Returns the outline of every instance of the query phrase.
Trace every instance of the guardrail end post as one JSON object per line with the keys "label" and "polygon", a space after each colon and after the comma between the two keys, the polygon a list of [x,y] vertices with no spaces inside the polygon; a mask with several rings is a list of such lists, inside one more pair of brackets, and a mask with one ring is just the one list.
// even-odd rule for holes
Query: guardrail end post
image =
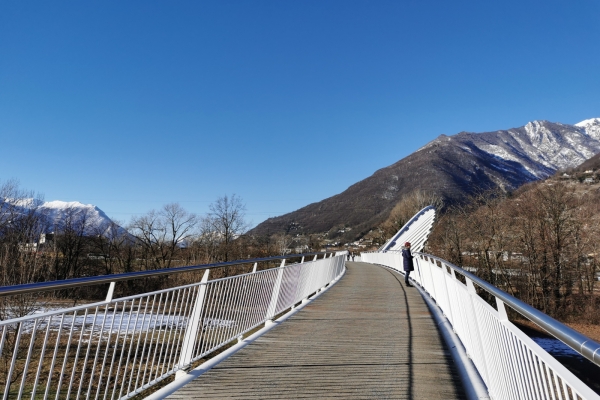
{"label": "guardrail end post", "polygon": [[112,301],[113,296],[116,282],[112,281],[114,282],[111,282],[107,293],[106,300],[104,301],[108,302]]}

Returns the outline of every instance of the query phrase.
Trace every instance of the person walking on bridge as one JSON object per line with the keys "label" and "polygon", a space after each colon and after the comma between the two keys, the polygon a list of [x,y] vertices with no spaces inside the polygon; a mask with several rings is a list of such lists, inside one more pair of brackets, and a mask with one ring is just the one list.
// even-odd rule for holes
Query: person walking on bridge
{"label": "person walking on bridge", "polygon": [[402,249],[403,263],[403,268],[405,272],[405,285],[409,287],[414,286],[409,283],[409,276],[410,272],[414,270],[414,266],[413,261],[414,255],[413,257],[410,250],[411,244],[408,242],[406,242]]}

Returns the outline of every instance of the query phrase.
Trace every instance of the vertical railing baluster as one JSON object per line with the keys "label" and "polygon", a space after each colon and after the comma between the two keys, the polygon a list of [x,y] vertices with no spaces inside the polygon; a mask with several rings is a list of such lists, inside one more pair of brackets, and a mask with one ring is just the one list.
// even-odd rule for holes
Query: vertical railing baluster
{"label": "vertical railing baluster", "polygon": [[[155,330],[153,332],[151,340],[151,346],[154,342],[154,350],[152,353],[152,362],[148,374],[148,382],[152,382],[155,369],[155,361],[156,361],[159,345],[164,346],[164,340],[160,341],[161,331],[166,313],[167,305],[169,301],[169,295],[173,295],[173,292],[167,292],[164,297],[164,303],[162,306],[162,311],[160,311],[160,304],[163,299],[163,295],[161,292],[161,297],[159,300],[159,306],[157,309],[160,315],[160,322],[158,322],[158,317],[155,323]],[[154,341],[154,333],[157,329],[156,341]],[[160,361],[160,354],[158,354],[158,358]],[[145,374],[143,379],[145,382]],[[159,370],[157,365],[156,370]]]}
{"label": "vertical railing baluster", "polygon": [[210,352],[214,347],[215,338],[217,331],[215,327],[215,322],[220,311],[221,301],[221,297],[223,290],[223,281],[219,281],[214,284],[214,295],[212,300],[210,317],[207,321],[207,331],[208,329],[207,345],[204,352]]}
{"label": "vertical railing baluster", "polygon": [[17,397],[19,400],[22,396],[26,381],[27,374],[32,355],[32,352],[38,323],[38,319],[35,319],[31,334],[29,347],[28,348],[28,352],[26,356],[26,360],[23,369],[21,384],[19,388],[19,392]]}
{"label": "vertical railing baluster", "polygon": [[98,359],[102,345],[102,341],[105,327],[107,323],[108,308],[110,303],[108,301],[104,307],[104,314],[102,318],[102,322],[98,338],[98,341],[93,363],[92,368],[90,371],[90,376],[87,393],[86,394],[86,398],[89,399],[90,397],[93,384],[94,380],[94,376],[97,364],[98,364]]}
{"label": "vertical railing baluster", "polygon": [[75,353],[75,357],[73,363],[72,371],[70,380],[67,391],[67,398],[70,398],[70,394],[73,387],[74,380],[77,370],[76,366],[79,358],[79,355],[83,341],[84,334],[87,321],[88,311],[90,310],[86,309],[85,310],[79,338],[77,346],[77,349]]}
{"label": "vertical railing baluster", "polygon": [[34,400],[37,389],[38,384],[40,375],[42,371],[43,366],[43,362],[48,341],[51,323],[53,316],[49,316],[48,319],[46,330],[38,363],[38,366],[33,386],[31,395],[31,399]]}
{"label": "vertical railing baluster", "polygon": [[57,385],[56,396],[56,400],[59,399],[64,373],[67,365],[68,355],[70,349],[72,337],[73,336],[75,320],[76,320],[77,311],[73,312],[70,330],[64,357],[63,361],[63,365],[60,372],[59,376],[59,381]]}
{"label": "vertical railing baluster", "polygon": [[[123,326],[123,322],[125,315],[125,310],[127,306],[127,301],[125,300],[121,302],[121,313],[119,319],[117,330],[115,337],[114,348],[113,353],[110,364],[110,368],[108,373],[107,378],[104,396],[103,398],[106,399],[111,388],[110,384],[113,379],[113,372],[115,364],[116,355],[118,351],[119,347],[119,342]],[[117,383],[116,380],[118,376],[118,371],[117,371],[114,379],[116,383],[112,386],[116,387]],[[123,339],[123,346],[124,348],[126,335]],[[116,303],[115,305],[115,306],[119,303]],[[128,326],[125,327],[128,329]],[[113,392],[114,394],[114,387]]]}
{"label": "vertical railing baluster", "polygon": [[226,282],[226,286],[224,292],[223,292],[225,296],[221,312],[219,316],[219,333],[216,340],[217,346],[221,346],[227,339],[227,324],[230,312],[230,307],[233,295],[234,279],[229,279],[224,282]]}
{"label": "vertical railing baluster", "polygon": [[245,330],[249,329],[255,326],[256,322],[256,317],[260,304],[260,295],[258,295],[260,285],[259,281],[260,277],[256,275],[252,275],[247,278],[250,280],[249,289],[246,293],[247,297],[246,300],[248,309],[247,316],[247,324],[246,322]]}
{"label": "vertical railing baluster", "polygon": [[[110,346],[114,325],[117,318],[116,318],[118,311],[118,302],[113,303],[113,309],[111,323],[107,337],[106,343],[106,347],[103,358],[101,370],[98,377],[98,381],[95,399],[99,398],[101,388],[103,387],[102,382],[106,365],[106,360],[110,353]],[[108,373],[107,379],[107,383],[104,387],[105,390],[104,395],[104,399],[108,392],[108,384],[110,380],[110,372]],[[118,341],[118,334],[115,337],[115,348]],[[112,371],[112,362],[109,370]],[[108,309],[109,304],[105,305]]]}
{"label": "vertical railing baluster", "polygon": [[229,291],[231,283],[231,280],[225,280],[221,282],[222,288],[220,295],[218,312],[215,315],[215,319],[212,321],[215,323],[214,332],[215,332],[214,337],[213,348],[217,348],[220,347],[221,341],[223,334],[223,326],[222,322],[224,319],[227,312],[227,304],[229,297]]}
{"label": "vertical railing baluster", "polygon": [[13,349],[13,353],[9,370],[6,376],[6,382],[5,391],[3,396],[3,400],[5,400],[8,398],[11,384],[12,375],[14,371],[17,358],[18,350],[20,344],[21,332],[23,324],[22,322],[18,324],[17,332],[15,339],[15,344]]}
{"label": "vertical railing baluster", "polygon": [[[128,313],[127,323],[125,332],[123,340],[123,345],[119,359],[118,365],[117,366],[116,373],[114,381],[115,382],[111,396],[111,400],[113,400],[118,386],[119,388],[119,393],[122,389],[123,383],[119,381],[119,377],[121,372],[121,367],[123,359],[131,325],[131,319],[135,303],[135,299],[132,299],[130,309]],[[120,395],[117,397],[120,398]]]}
{"label": "vertical railing baluster", "polygon": [[2,334],[0,340],[0,356],[2,355],[4,347],[8,325],[4,325],[2,328]]}
{"label": "vertical railing baluster", "polygon": [[[93,336],[94,330],[96,323],[98,314],[99,306],[97,306],[95,310],[93,323],[92,324],[88,341],[88,345],[85,357],[82,368],[79,386],[77,393],[76,398],[79,398],[82,387],[84,380],[87,363],[89,355],[93,340]],[[92,376],[90,376],[90,383],[92,380]]]}
{"label": "vertical railing baluster", "polygon": [[46,399],[48,398],[51,384],[52,377],[52,373],[54,369],[55,363],[58,356],[58,351],[63,324],[64,322],[65,314],[62,314],[56,340],[55,348],[53,353],[53,357],[51,362],[48,379],[44,396],[43,398]]}
{"label": "vertical railing baluster", "polygon": [[[144,304],[144,311],[142,315],[142,319],[141,326],[139,329],[138,337],[135,344],[135,351],[133,359],[131,363],[131,371],[129,375],[129,380],[126,392],[124,393],[128,394],[131,393],[131,384],[133,380],[136,362],[139,351],[140,344],[147,312],[148,310],[149,297],[144,297],[145,301]],[[138,328],[138,320],[136,320],[134,328]],[[132,336],[132,342],[133,340],[133,334]]]}
{"label": "vertical railing baluster", "polygon": [[[144,357],[146,353],[146,348],[152,346],[152,339],[150,339],[150,344],[148,344],[148,337],[150,336],[150,332],[154,333],[154,329],[152,326],[151,328],[154,315],[154,307],[156,303],[156,299],[157,295],[155,293],[152,297],[152,303],[150,311],[150,315],[148,321],[148,326],[145,332],[144,344],[143,345],[138,371],[136,378],[135,388],[139,391],[144,384],[144,380],[149,360],[149,351],[145,358],[145,363],[143,367],[141,366],[144,362]],[[142,373],[143,370],[143,375],[140,383],[140,376]]]}
{"label": "vertical railing baluster", "polygon": [[179,289],[177,292],[177,297],[174,304],[174,307],[172,307],[172,312],[167,320],[167,324],[170,326],[169,333],[166,350],[165,357],[161,370],[161,375],[165,375],[165,372],[169,370],[172,363],[172,358],[173,354],[172,351],[173,345],[172,340],[172,336],[176,335],[177,328],[175,322],[177,311],[180,306],[179,303],[182,296],[183,289]]}
{"label": "vertical railing baluster", "polygon": [[206,311],[203,313],[203,317],[200,322],[201,326],[202,334],[201,346],[199,352],[198,351],[199,356],[205,355],[209,348],[209,342],[211,333],[208,324],[209,319],[212,314],[216,304],[216,299],[218,288],[218,281],[213,283],[207,283],[206,303],[204,307]]}

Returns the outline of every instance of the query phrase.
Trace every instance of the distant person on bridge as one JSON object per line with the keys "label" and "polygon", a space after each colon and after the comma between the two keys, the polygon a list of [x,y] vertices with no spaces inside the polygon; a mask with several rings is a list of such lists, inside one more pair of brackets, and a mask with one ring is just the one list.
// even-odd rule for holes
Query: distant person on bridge
{"label": "distant person on bridge", "polygon": [[405,285],[409,287],[414,286],[409,283],[409,276],[410,272],[414,270],[413,257],[410,250],[411,244],[408,242],[406,242],[402,250],[403,262],[403,268],[405,272]]}

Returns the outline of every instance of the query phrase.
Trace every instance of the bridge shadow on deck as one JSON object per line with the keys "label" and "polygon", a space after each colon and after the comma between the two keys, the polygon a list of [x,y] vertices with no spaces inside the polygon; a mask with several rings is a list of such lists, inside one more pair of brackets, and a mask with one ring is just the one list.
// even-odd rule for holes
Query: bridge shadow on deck
{"label": "bridge shadow on deck", "polygon": [[347,262],[348,271],[340,282],[291,318],[169,397],[173,399],[206,398],[272,399],[293,398],[316,398],[443,399],[465,399],[459,378],[426,304],[416,289],[405,287],[401,276],[383,268],[364,263]]}

